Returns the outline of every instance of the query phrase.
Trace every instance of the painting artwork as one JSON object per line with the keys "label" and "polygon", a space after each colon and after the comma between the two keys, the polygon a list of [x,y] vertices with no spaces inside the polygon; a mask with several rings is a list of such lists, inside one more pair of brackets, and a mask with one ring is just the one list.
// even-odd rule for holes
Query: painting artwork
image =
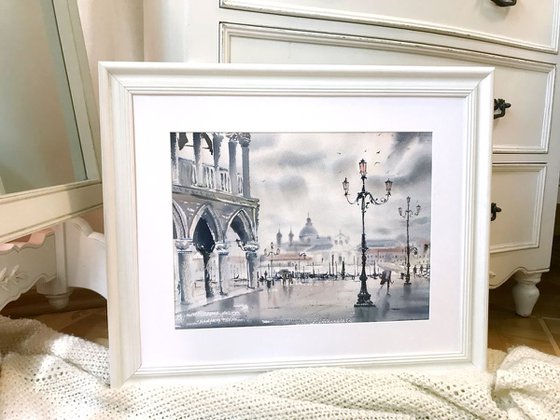
{"label": "painting artwork", "polygon": [[181,329],[428,320],[430,316],[432,158],[432,132],[267,133],[253,132],[170,132],[171,149],[175,314],[175,329]]}

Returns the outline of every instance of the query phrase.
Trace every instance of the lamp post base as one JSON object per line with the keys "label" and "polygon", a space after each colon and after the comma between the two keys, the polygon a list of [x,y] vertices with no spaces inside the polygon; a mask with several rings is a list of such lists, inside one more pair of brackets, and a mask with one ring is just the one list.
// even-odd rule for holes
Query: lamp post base
{"label": "lamp post base", "polygon": [[375,306],[372,301],[367,301],[365,302],[356,302],[354,305],[354,307],[375,307]]}
{"label": "lamp post base", "polygon": [[411,284],[410,279],[410,275],[407,273],[405,276],[405,280],[404,285],[406,286],[410,286]]}
{"label": "lamp post base", "polygon": [[362,239],[362,272],[360,276],[360,281],[361,285],[359,293],[357,295],[357,301],[354,306],[357,307],[367,307],[374,306],[371,300],[371,295],[367,289],[367,276],[365,272],[365,263],[366,259],[364,251],[365,249],[365,236]]}
{"label": "lamp post base", "polygon": [[370,297],[372,296],[366,291],[368,290],[363,290],[357,295],[358,299],[357,301],[354,305],[354,307],[370,307],[375,306],[371,300]]}

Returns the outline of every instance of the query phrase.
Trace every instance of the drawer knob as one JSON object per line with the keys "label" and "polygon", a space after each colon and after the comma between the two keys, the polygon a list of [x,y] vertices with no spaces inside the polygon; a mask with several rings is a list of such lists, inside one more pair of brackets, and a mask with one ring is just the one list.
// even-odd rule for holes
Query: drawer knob
{"label": "drawer knob", "polygon": [[493,221],[496,219],[497,215],[497,213],[501,212],[502,210],[501,208],[497,206],[497,203],[493,202],[491,204],[491,221]]}
{"label": "drawer knob", "polygon": [[507,102],[503,99],[501,98],[497,98],[499,99],[494,99],[494,119],[500,118],[504,117],[506,113],[506,109],[511,107],[511,104]]}
{"label": "drawer knob", "polygon": [[494,3],[500,7],[510,7],[516,5],[517,1],[518,0],[492,0]]}

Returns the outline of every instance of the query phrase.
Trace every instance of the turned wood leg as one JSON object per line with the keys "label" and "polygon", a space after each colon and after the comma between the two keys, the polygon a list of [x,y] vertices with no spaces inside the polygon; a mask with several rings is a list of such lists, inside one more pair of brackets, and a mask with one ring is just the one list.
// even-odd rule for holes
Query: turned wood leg
{"label": "turned wood leg", "polygon": [[541,281],[541,273],[531,274],[527,274],[519,272],[514,275],[514,277],[517,282],[513,289],[513,296],[517,314],[524,317],[530,316],[541,292],[535,285]]}
{"label": "turned wood leg", "polygon": [[64,224],[60,223],[52,228],[55,234],[55,250],[57,274],[55,278],[48,282],[39,282],[36,287],[37,292],[45,296],[51,306],[58,310],[63,309],[68,303],[71,290],[68,286],[66,269],[65,234],[65,229]]}
{"label": "turned wood leg", "polygon": [[71,293],[71,291],[67,292],[53,295],[45,294],[44,295],[47,300],[52,307],[58,310],[64,309],[68,304],[69,302],[69,297]]}

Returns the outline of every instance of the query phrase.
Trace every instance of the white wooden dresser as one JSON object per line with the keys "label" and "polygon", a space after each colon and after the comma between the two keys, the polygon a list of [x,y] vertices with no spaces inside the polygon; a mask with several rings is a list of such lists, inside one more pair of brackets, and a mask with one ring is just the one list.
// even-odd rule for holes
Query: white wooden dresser
{"label": "white wooden dresser", "polygon": [[491,257],[490,288],[496,288],[513,276],[517,282],[514,292],[518,314],[525,316],[530,314],[539,294],[536,284],[549,267],[560,162],[559,134],[558,85],[556,78],[560,24],[560,0],[402,0],[396,1],[374,0],[220,0],[176,1],[145,2],[145,60],[165,61],[255,63],[385,64],[398,65],[486,65],[495,67],[495,102],[497,106],[494,130],[492,200],[495,204],[495,219],[491,224]]}

